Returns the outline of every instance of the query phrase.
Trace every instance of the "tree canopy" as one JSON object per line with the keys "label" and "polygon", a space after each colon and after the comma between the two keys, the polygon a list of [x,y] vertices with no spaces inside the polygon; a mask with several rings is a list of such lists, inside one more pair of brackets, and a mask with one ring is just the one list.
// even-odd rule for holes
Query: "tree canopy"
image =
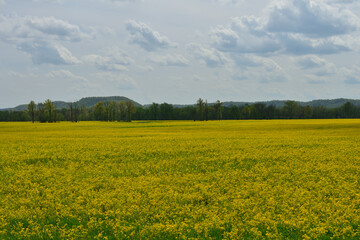
{"label": "tree canopy", "polygon": [[313,107],[308,105],[303,106],[294,101],[286,101],[282,107],[277,107],[273,105],[267,105],[263,103],[246,104],[241,106],[226,106],[219,100],[214,103],[209,103],[200,97],[195,104],[186,106],[176,107],[168,103],[153,103],[147,107],[137,106],[131,101],[112,101],[106,102],[100,101],[91,107],[86,107],[78,104],[77,102],[68,104],[67,108],[56,109],[52,101],[49,99],[41,103],[36,104],[34,101],[30,101],[26,110],[20,111],[0,111],[0,121],[34,121],[45,122],[70,121],[74,122],[81,121],[119,121],[146,120],[189,120],[200,121],[230,119],[307,119],[315,118],[317,119],[326,118],[360,118],[360,106],[347,102],[339,107],[328,108],[321,106],[317,106]]}

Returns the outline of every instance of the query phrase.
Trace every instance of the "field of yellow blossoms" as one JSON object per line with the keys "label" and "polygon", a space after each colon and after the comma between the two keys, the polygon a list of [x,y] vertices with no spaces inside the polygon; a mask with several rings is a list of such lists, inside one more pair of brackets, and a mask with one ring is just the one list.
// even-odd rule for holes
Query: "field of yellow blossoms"
{"label": "field of yellow blossoms", "polygon": [[118,123],[94,122],[42,124],[38,123],[0,123],[0,239],[360,239],[360,120],[271,120],[267,121],[214,121],[204,122],[182,121]]}

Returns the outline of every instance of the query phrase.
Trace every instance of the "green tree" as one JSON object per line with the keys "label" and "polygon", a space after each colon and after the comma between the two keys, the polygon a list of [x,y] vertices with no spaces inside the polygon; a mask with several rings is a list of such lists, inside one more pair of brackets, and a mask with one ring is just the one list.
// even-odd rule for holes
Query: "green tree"
{"label": "green tree", "polygon": [[119,115],[118,113],[118,121],[125,121],[126,119],[126,108],[125,103],[126,102],[122,101],[118,104]]}
{"label": "green tree", "polygon": [[126,102],[125,103],[126,116],[126,120],[127,122],[131,122],[132,118],[132,113],[133,115],[136,111],[135,105],[132,103],[134,102],[128,101]]}
{"label": "green tree", "polygon": [[98,120],[102,121],[105,120],[105,115],[106,111],[105,107],[104,102],[101,101],[97,103],[96,104],[94,107],[94,111],[95,119]]}
{"label": "green tree", "polygon": [[106,108],[107,116],[108,121],[113,121],[115,120],[116,108],[116,102],[114,101],[110,101]]}
{"label": "green tree", "polygon": [[197,101],[197,110],[198,118],[201,122],[202,121],[204,120],[204,116],[205,104],[203,99],[199,98]]}
{"label": "green tree", "polygon": [[56,124],[57,120],[58,112],[56,108],[55,107],[54,112],[53,117],[54,115],[53,119]]}
{"label": "green tree", "polygon": [[291,100],[287,101],[286,101],[284,106],[283,109],[283,113],[285,117],[285,118],[289,118],[291,119],[295,118],[299,118],[300,112],[300,107],[298,103],[294,101],[289,101]]}
{"label": "green tree", "polygon": [[46,120],[51,123],[52,122],[54,121],[54,115],[55,107],[51,101],[50,99],[47,99],[44,104],[45,108],[46,116]]}
{"label": "green tree", "polygon": [[349,118],[355,117],[356,109],[355,105],[351,104],[353,103],[347,102],[341,107],[342,117]]}
{"label": "green tree", "polygon": [[78,122],[80,119],[81,108],[80,107],[77,103],[75,103],[73,109],[73,115],[74,113],[73,118],[73,120],[76,122]]}
{"label": "green tree", "polygon": [[69,105],[69,109],[70,121],[73,122],[74,122],[74,114],[73,103],[71,102],[67,105]]}
{"label": "green tree", "polygon": [[37,106],[38,117],[40,122],[43,123],[47,121],[46,115],[45,112],[45,107],[43,103],[39,103]]}
{"label": "green tree", "polygon": [[158,120],[159,110],[159,104],[158,104],[154,102],[153,102],[151,106],[150,105],[149,110],[150,118],[153,120]]}
{"label": "green tree", "polygon": [[313,108],[312,110],[311,106],[307,105],[303,108],[304,117],[305,119],[309,119],[312,118],[313,114]]}
{"label": "green tree", "polygon": [[251,110],[249,105],[247,103],[244,107],[243,105],[241,112],[243,120],[244,119],[248,119],[250,118]]}
{"label": "green tree", "polygon": [[255,103],[250,106],[250,118],[253,119],[262,119],[264,118],[265,108],[266,110],[266,105],[262,103]]}
{"label": "green tree", "polygon": [[218,99],[214,105],[215,112],[216,118],[217,120],[221,120],[222,118],[222,113],[223,107],[221,101],[220,103],[220,99],[219,101]]}
{"label": "green tree", "polygon": [[238,107],[234,105],[230,107],[230,118],[233,119],[238,119],[236,120],[240,119],[240,111],[239,107]]}
{"label": "green tree", "polygon": [[34,101],[30,101],[30,102],[27,107],[28,109],[29,114],[31,118],[32,123],[36,122],[35,121],[36,105]]}
{"label": "green tree", "polygon": [[160,119],[165,120],[170,120],[172,119],[173,111],[173,106],[170,104],[166,103],[162,103],[161,105],[160,103],[159,109],[159,113]]}
{"label": "green tree", "polygon": [[267,119],[272,119],[276,118],[276,107],[273,105],[268,105],[270,106],[266,106],[265,111],[264,117]]}
{"label": "green tree", "polygon": [[207,99],[204,104],[204,109],[205,121],[208,121],[209,120],[209,116],[210,108],[208,104]]}

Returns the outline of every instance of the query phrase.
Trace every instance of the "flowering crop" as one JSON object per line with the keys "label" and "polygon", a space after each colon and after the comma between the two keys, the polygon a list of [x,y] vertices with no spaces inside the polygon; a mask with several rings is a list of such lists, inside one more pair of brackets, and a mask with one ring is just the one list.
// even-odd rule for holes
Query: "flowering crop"
{"label": "flowering crop", "polygon": [[215,121],[203,122],[181,121],[116,123],[92,122],[45,124],[17,123],[0,123],[0,239],[240,239],[360,239],[360,120],[273,120],[268,121]]}

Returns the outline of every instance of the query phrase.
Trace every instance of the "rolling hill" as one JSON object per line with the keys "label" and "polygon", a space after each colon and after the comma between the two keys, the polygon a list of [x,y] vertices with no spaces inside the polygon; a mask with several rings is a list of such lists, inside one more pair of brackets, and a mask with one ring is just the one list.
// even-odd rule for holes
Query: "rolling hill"
{"label": "rolling hill", "polygon": [[[150,106],[151,104],[142,105],[129,98],[121,96],[111,96],[107,97],[86,97],[79,100],[80,101],[73,102],[74,105],[90,108],[96,105],[99,101],[107,102],[114,101],[116,102],[129,101],[133,102],[136,107],[144,106],[145,108]],[[339,107],[343,105],[348,101],[356,106],[360,106],[360,100],[352,99],[338,98],[340,99],[324,99],[314,100],[306,102],[296,101],[299,105],[304,106],[308,105],[312,107],[316,107],[321,106],[328,108],[334,108]],[[272,105],[278,108],[284,107],[286,100],[271,100],[273,101],[245,102],[239,102],[229,101],[223,102],[223,106],[227,107],[236,106],[242,106],[246,104],[264,103],[266,106]],[[22,111],[27,109],[27,104],[23,104],[12,108],[0,109],[0,111]],[[54,101],[53,103],[57,109],[69,108],[69,102],[61,101]],[[191,105],[172,104],[176,108],[185,107]],[[215,103],[209,103],[210,106]]]}
{"label": "rolling hill", "polygon": [[[135,106],[142,106],[142,105],[126,97],[120,96],[110,96],[108,97],[88,97],[80,99],[80,100],[72,103],[75,105],[90,108],[96,105],[97,102],[103,101],[104,103],[113,101],[118,102],[124,102],[129,101],[133,102]],[[61,101],[53,101],[54,106],[58,109],[69,108],[69,102]],[[19,111],[23,111],[27,109],[27,104],[23,104],[12,108],[2,109],[0,110]]]}

